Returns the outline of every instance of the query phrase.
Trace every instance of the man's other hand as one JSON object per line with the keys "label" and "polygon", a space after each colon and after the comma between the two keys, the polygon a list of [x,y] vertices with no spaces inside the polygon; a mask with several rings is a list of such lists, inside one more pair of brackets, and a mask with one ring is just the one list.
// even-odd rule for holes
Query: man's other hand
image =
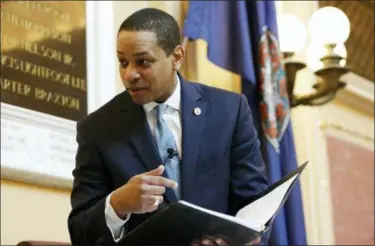
{"label": "man's other hand", "polygon": [[176,188],[178,184],[174,181],[161,176],[164,171],[164,166],[160,165],[159,167],[151,171],[134,176],[124,185],[114,191],[110,199],[110,203],[116,213],[120,218],[124,218],[127,213],[143,213],[155,211],[163,200],[163,195],[165,192],[166,188]]}

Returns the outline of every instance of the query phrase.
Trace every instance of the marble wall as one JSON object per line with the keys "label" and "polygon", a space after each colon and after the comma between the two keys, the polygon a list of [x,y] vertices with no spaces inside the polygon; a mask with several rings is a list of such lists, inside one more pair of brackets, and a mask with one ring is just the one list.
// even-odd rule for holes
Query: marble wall
{"label": "marble wall", "polygon": [[331,134],[327,134],[327,146],[329,161],[330,179],[332,199],[335,245],[374,245],[374,151],[364,147],[356,145],[349,141],[341,139]]}

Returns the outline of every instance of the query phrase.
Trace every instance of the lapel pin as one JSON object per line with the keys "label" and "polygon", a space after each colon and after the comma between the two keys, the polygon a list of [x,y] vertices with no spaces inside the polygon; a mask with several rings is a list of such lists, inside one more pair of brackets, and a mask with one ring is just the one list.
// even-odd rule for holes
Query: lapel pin
{"label": "lapel pin", "polygon": [[201,114],[201,109],[198,107],[197,106],[194,110],[194,114],[198,116],[199,115]]}

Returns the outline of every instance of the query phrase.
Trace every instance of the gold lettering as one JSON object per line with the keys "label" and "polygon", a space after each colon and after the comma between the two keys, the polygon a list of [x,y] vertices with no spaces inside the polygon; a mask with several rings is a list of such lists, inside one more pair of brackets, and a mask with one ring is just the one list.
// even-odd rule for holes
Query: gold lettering
{"label": "gold lettering", "polygon": [[20,44],[20,48],[30,53],[40,56],[44,57],[50,60],[54,60],[60,62],[62,62],[62,52],[52,48],[47,47],[43,45],[39,45],[38,43],[34,43],[27,40],[22,40]]}
{"label": "gold lettering", "polygon": [[9,46],[16,47],[18,43],[16,38],[12,37],[11,37],[7,35],[2,32],[1,35],[1,40],[2,48],[3,50],[3,45]]}
{"label": "gold lettering", "polygon": [[73,76],[71,78],[71,86],[74,88],[81,89],[79,90],[86,91],[86,83],[84,79]]}
{"label": "gold lettering", "polygon": [[72,55],[68,53],[60,51],[59,50],[47,47],[41,44],[31,42],[31,41],[23,39],[24,40],[18,40],[14,37],[12,37],[2,33],[1,37],[2,45],[2,49],[6,51],[10,49],[17,48],[21,49],[29,53],[43,57],[52,60],[63,63],[67,65],[71,64],[73,59]]}
{"label": "gold lettering", "polygon": [[41,100],[60,106],[71,109],[74,109],[78,111],[80,108],[80,102],[78,98],[65,95],[58,93],[53,92],[49,92],[41,88],[36,87],[38,88],[35,88],[35,98],[39,100]]}
{"label": "gold lettering", "polygon": [[82,91],[87,91],[86,80],[66,73],[61,72],[42,66],[26,61],[25,61],[3,54],[1,57],[1,66],[6,67],[28,74],[41,78],[55,82],[72,87],[78,89]]}
{"label": "gold lettering", "polygon": [[12,37],[10,37],[4,34],[4,32],[1,32],[1,52],[5,52],[5,51],[13,49],[17,47],[18,43],[17,39]]}
{"label": "gold lettering", "polygon": [[9,58],[10,57],[8,57],[4,55],[2,55],[1,58],[1,65],[4,66]]}
{"label": "gold lettering", "polygon": [[31,88],[29,85],[16,81],[5,78],[0,78],[1,86],[1,90],[8,91],[10,91],[19,95],[24,96],[29,96],[30,94]]}
{"label": "gold lettering", "polygon": [[7,12],[3,12],[2,10],[2,14],[1,18],[15,26],[18,27],[22,28],[31,32],[34,32],[40,34],[41,36],[54,39],[66,44],[71,44],[72,42],[72,38],[71,34],[67,33],[62,33],[54,29],[51,29],[41,24],[37,23],[34,22],[26,18],[21,17],[13,13]]}
{"label": "gold lettering", "polygon": [[16,3],[17,3],[23,7],[27,8],[32,11],[41,13],[53,16],[54,17],[60,18],[61,20],[68,21],[70,20],[70,16],[69,13],[65,12],[62,11],[40,1],[16,1]]}
{"label": "gold lettering", "polygon": [[47,57],[49,60],[53,60],[61,62],[62,58],[62,52],[52,48],[48,48],[44,46],[41,47],[42,51],[43,57]]}

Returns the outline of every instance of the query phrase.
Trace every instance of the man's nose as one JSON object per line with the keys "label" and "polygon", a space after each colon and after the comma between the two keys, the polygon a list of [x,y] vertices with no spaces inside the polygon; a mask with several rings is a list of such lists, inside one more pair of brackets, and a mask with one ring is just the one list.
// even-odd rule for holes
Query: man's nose
{"label": "man's nose", "polygon": [[129,65],[126,69],[123,74],[123,79],[127,81],[132,82],[140,78],[140,75],[137,70],[133,67],[132,67]]}

